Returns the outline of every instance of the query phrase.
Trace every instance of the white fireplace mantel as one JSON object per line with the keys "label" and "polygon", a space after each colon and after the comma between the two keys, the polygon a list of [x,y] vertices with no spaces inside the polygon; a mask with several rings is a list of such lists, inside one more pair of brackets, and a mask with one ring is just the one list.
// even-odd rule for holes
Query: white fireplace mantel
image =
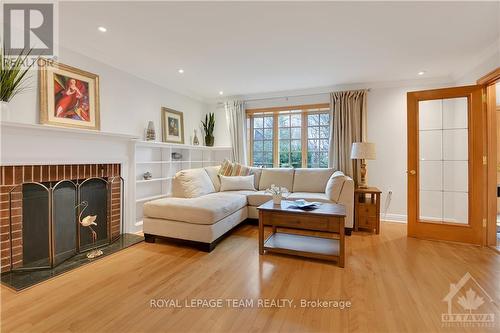
{"label": "white fireplace mantel", "polygon": [[129,145],[138,137],[131,135],[96,131],[43,125],[7,122],[0,122],[0,129],[1,144],[0,159],[1,165],[54,164],[104,163],[125,163],[129,161]]}

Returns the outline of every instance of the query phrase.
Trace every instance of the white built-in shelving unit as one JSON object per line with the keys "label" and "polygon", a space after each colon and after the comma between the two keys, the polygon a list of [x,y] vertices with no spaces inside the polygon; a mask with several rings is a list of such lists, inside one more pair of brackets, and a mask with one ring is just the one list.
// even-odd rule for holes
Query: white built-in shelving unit
{"label": "white built-in shelving unit", "polygon": [[[147,141],[136,141],[134,146],[135,162],[135,198],[136,226],[142,225],[143,215],[143,206],[145,202],[170,196],[172,187],[172,180],[177,172],[184,169],[197,168],[218,165],[225,159],[230,159],[231,153],[231,147],[213,147],[186,145]],[[143,179],[143,175],[147,172],[152,172],[152,178],[148,180]],[[182,155],[179,159],[172,158],[174,153]]]}

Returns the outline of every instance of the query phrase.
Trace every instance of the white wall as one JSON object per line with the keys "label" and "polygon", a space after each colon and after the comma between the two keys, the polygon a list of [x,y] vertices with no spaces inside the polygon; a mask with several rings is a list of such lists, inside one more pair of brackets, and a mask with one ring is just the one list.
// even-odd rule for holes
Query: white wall
{"label": "white wall", "polygon": [[[185,132],[185,142],[189,143],[195,126],[199,126],[199,122],[206,111],[207,104],[179,94],[90,58],[62,48],[60,52],[59,62],[97,74],[100,80],[100,103],[101,131],[136,135],[143,138],[144,130],[150,120],[154,121],[157,134],[157,140],[161,141],[161,115],[160,110],[162,106],[174,109],[184,113]],[[39,112],[37,80],[35,72],[31,79],[31,88],[21,95],[15,97],[10,104],[11,114],[11,121],[32,124],[39,123]]]}
{"label": "white wall", "polygon": [[494,50],[488,54],[480,61],[462,74],[457,76],[454,81],[457,86],[468,85],[475,85],[478,79],[487,74],[496,68],[500,67],[500,39]]}

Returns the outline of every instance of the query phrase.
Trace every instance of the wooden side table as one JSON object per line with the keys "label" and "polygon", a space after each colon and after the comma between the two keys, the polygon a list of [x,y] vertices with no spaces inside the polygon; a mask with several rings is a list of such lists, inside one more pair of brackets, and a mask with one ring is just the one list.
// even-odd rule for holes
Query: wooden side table
{"label": "wooden side table", "polygon": [[358,231],[358,228],[368,229],[375,230],[377,235],[379,234],[380,228],[380,204],[381,192],[378,188],[372,187],[367,188],[359,188],[355,189],[354,193],[355,205],[355,231]]}

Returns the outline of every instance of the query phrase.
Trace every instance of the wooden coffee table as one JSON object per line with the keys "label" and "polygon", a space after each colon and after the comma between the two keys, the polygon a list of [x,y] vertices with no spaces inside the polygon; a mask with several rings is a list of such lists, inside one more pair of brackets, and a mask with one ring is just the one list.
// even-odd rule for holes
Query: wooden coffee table
{"label": "wooden coffee table", "polygon": [[[345,261],[345,242],[344,227],[346,213],[343,205],[323,203],[316,210],[305,211],[300,209],[290,208],[294,201],[282,201],[281,205],[274,205],[272,200],[258,207],[259,213],[259,254],[263,255],[265,251],[285,254],[289,254],[318,259],[336,261],[340,267],[344,267]],[[338,238],[331,238],[278,232],[279,227],[284,228],[326,232],[338,234]],[[264,225],[272,225],[272,233],[265,241],[264,239]]]}

